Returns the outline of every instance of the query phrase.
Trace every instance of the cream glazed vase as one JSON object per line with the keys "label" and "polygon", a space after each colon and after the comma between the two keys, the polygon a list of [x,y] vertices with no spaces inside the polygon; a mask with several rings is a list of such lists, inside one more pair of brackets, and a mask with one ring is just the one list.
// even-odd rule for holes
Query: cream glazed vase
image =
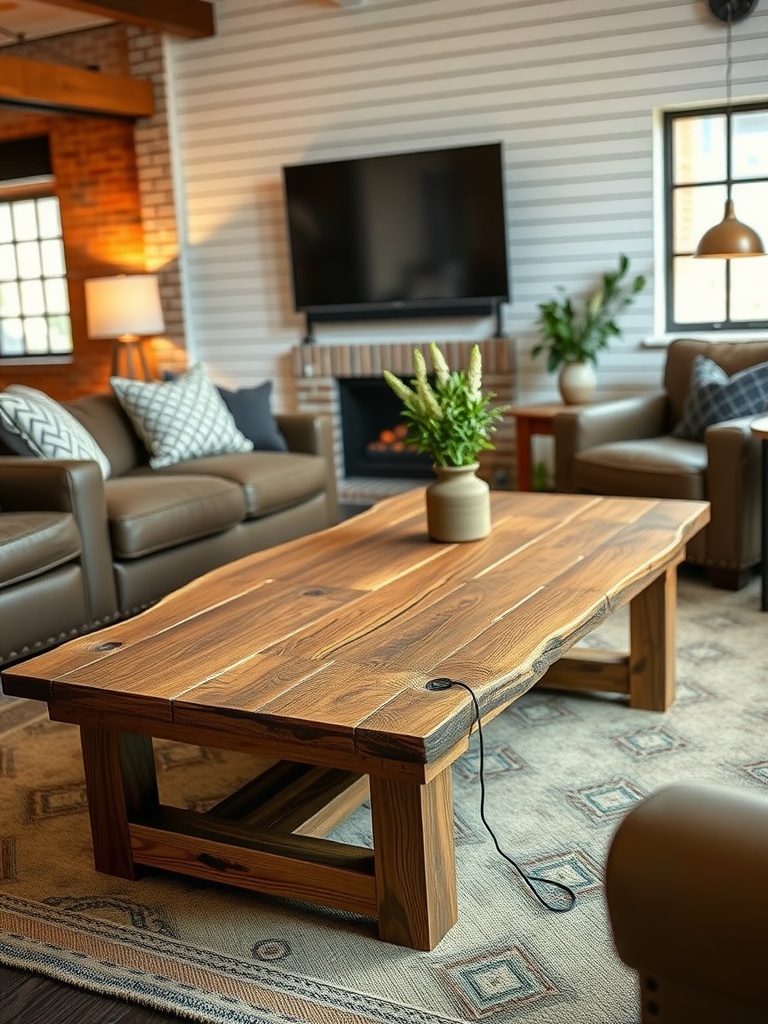
{"label": "cream glazed vase", "polygon": [[595,368],[591,362],[568,362],[562,366],[558,379],[558,385],[562,399],[567,404],[583,404],[589,402],[593,397],[597,383]]}
{"label": "cream glazed vase", "polygon": [[490,492],[489,484],[475,475],[480,463],[476,462],[467,466],[451,467],[433,466],[437,479],[426,487],[427,526],[430,539],[445,542],[466,542],[479,540],[488,535],[491,529]]}

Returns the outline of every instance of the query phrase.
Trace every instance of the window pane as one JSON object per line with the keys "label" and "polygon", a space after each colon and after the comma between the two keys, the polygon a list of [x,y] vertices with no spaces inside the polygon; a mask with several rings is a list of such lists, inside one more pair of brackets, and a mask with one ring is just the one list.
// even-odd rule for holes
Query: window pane
{"label": "window pane", "polygon": [[674,259],[674,320],[678,323],[720,323],[726,319],[726,261],[709,259],[697,260],[691,257],[683,256]]}
{"label": "window pane", "polygon": [[2,350],[4,355],[10,354],[15,355],[24,354],[24,337],[21,319],[7,319],[0,322],[0,330],[2,333]]}
{"label": "window pane", "polygon": [[38,280],[34,281],[25,281],[21,282],[21,293],[22,313],[28,316],[33,315],[39,315],[45,313],[45,307],[43,287],[41,281]]}
{"label": "window pane", "polygon": [[17,277],[17,271],[15,249],[14,245],[0,245],[0,280],[15,280]]}
{"label": "window pane", "polygon": [[54,196],[0,202],[0,357],[70,353],[73,349],[65,259],[58,199]]}
{"label": "window pane", "polygon": [[46,281],[44,286],[45,294],[45,306],[48,313],[69,313],[67,288],[64,279],[51,279]]}
{"label": "window pane", "polygon": [[56,353],[66,353],[72,350],[71,324],[69,318],[65,316],[49,317],[49,326],[50,348],[51,352]]}
{"label": "window pane", "polygon": [[58,200],[54,197],[48,197],[38,200],[37,207],[39,226],[39,238],[56,238],[62,235]]}
{"label": "window pane", "polygon": [[17,282],[5,282],[0,284],[0,316],[7,317],[15,317],[19,316],[21,311],[19,291]]}
{"label": "window pane", "polygon": [[674,184],[681,184],[725,180],[727,176],[726,133],[726,119],[724,114],[706,116],[677,118],[673,123],[673,150],[674,154],[673,179]]}
{"label": "window pane", "polygon": [[12,208],[14,233],[17,240],[28,240],[38,238],[37,227],[37,220],[34,200],[29,200],[12,203]]}
{"label": "window pane", "polygon": [[732,115],[732,174],[734,179],[768,175],[768,111],[752,111]]}
{"label": "window pane", "polygon": [[41,273],[40,249],[38,242],[22,242],[17,247],[17,255],[19,275],[20,278],[39,278]]}
{"label": "window pane", "polygon": [[41,317],[34,317],[23,320],[23,322],[27,353],[32,354],[46,354],[48,351],[48,336],[47,323],[45,319]]}
{"label": "window pane", "polygon": [[61,276],[65,275],[64,253],[62,244],[60,239],[41,241],[42,271],[43,275],[51,277]]}
{"label": "window pane", "polygon": [[[759,234],[764,244],[768,246],[768,182],[758,182],[747,184],[733,184],[732,193],[736,216]],[[768,262],[764,268],[768,271]]]}
{"label": "window pane", "polygon": [[731,300],[730,319],[736,321],[768,320],[768,257],[731,260]]}
{"label": "window pane", "polygon": [[0,242],[8,242],[13,239],[12,220],[9,204],[0,204]]}
{"label": "window pane", "polygon": [[673,201],[673,250],[674,254],[694,252],[702,235],[710,228],[722,220],[725,208],[726,190],[725,186],[700,186],[691,188],[682,188],[675,190]]}

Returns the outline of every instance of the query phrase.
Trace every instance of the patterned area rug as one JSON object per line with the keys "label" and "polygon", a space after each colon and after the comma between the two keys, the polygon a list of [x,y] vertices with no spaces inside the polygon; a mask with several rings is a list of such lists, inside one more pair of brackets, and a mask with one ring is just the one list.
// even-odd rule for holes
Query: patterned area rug
{"label": "patterned area rug", "polygon": [[[442,1024],[449,1021],[530,1024],[632,1024],[638,1020],[634,978],[615,956],[604,906],[601,876],[608,844],[621,817],[643,797],[665,784],[687,780],[730,785],[768,794],[765,734],[768,706],[763,652],[767,617],[760,613],[758,581],[739,593],[719,592],[688,572],[679,581],[678,700],[666,715],[629,710],[620,698],[532,692],[486,726],[486,813],[505,851],[529,869],[564,881],[579,894],[573,911],[555,915],[536,903],[511,867],[497,853],[479,818],[478,741],[453,768],[460,921],[431,954],[380,943],[368,919],[155,873],[133,884],[94,872],[77,729],[47,722],[43,705],[0,697],[0,960],[100,992],[185,1015],[208,1024],[288,1024]],[[163,799],[197,809],[217,801],[251,773],[253,761],[218,751],[162,742],[156,746]],[[370,844],[370,817],[363,806],[335,832],[345,842]],[[587,640],[587,646],[626,643],[626,618],[618,615]]]}

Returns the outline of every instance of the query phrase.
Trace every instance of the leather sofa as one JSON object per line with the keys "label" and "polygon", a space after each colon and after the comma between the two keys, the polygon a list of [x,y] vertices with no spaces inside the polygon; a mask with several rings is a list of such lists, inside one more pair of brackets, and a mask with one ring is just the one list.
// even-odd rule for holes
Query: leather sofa
{"label": "leather sofa", "polygon": [[616,949],[623,962],[637,973],[642,1024],[763,1024],[768,1018],[768,986],[765,979],[765,952],[768,939],[768,890],[764,884],[768,861],[768,800],[763,794],[712,785],[686,783],[662,787],[637,805],[622,821],[611,842],[605,873],[605,892]]}
{"label": "leather sofa", "polygon": [[756,413],[708,426],[703,441],[685,440],[673,435],[673,428],[680,422],[696,355],[705,355],[730,375],[768,361],[768,342],[708,342],[678,338],[668,347],[662,390],[616,400],[565,409],[554,416],[555,476],[557,491],[644,497],[707,500],[711,505],[711,523],[688,543],[686,561],[706,567],[712,584],[737,590],[750,580],[753,568],[760,563],[760,451],[748,427]]}
{"label": "leather sofa", "polygon": [[238,452],[197,458],[159,469],[150,468],[147,453],[114,395],[99,394],[76,400],[65,406],[88,430],[111,461],[112,475],[105,481],[96,462],[47,460],[0,453],[0,667],[30,656],[70,638],[139,612],[203,573],[248,554],[327,527],[337,520],[337,504],[331,427],[328,418],[304,414],[279,414],[274,418],[290,450]]}

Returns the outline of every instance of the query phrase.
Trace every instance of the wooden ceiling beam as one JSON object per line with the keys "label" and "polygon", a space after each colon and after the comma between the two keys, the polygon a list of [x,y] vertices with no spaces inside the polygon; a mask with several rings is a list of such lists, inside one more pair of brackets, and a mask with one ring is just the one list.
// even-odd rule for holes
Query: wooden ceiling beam
{"label": "wooden ceiling beam", "polygon": [[94,2],[90,0],[46,0],[50,5],[83,12],[115,21],[144,26],[160,31],[189,38],[203,38],[215,35],[214,5],[204,0],[111,0],[107,2]]}
{"label": "wooden ceiling beam", "polygon": [[129,118],[151,116],[155,111],[154,95],[151,83],[146,80],[107,74],[22,58],[13,57],[0,52],[0,103],[57,112],[101,114]]}

